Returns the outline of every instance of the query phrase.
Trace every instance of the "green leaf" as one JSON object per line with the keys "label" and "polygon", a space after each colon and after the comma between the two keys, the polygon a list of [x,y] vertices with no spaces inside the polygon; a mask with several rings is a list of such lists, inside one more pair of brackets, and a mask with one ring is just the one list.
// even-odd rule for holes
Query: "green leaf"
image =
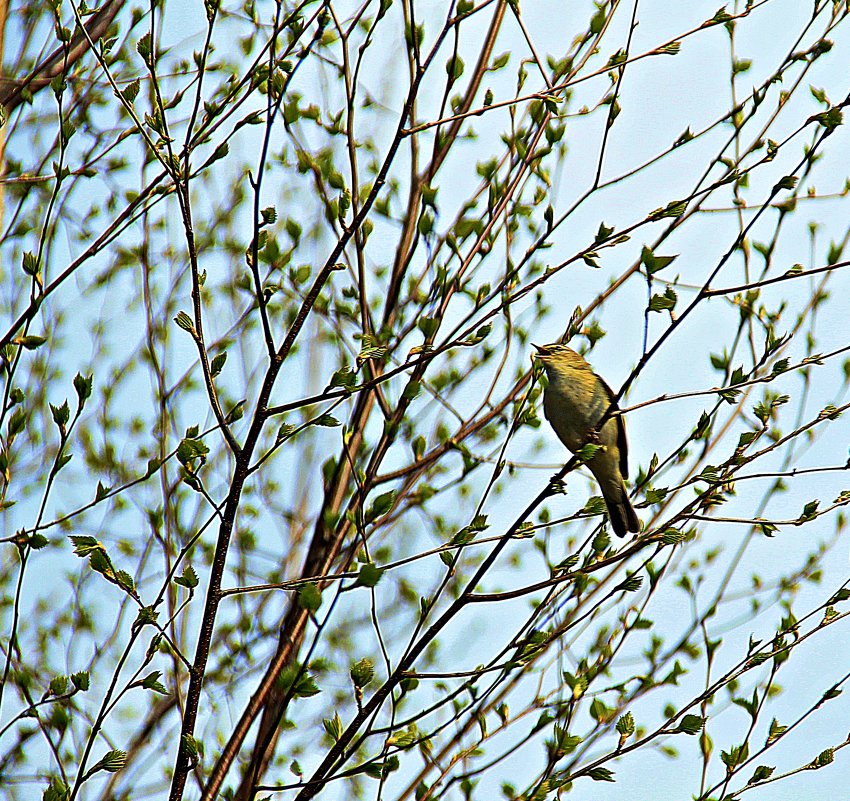
{"label": "green leaf", "polygon": [[597,697],[592,700],[589,710],[589,715],[599,723],[606,723],[612,718],[612,710],[604,703],[600,697]]}
{"label": "green leaf", "polygon": [[377,359],[383,357],[386,352],[386,347],[375,345],[372,337],[368,335],[364,335],[361,344],[361,349],[357,356],[357,361],[358,365],[370,359]]}
{"label": "green leaf", "polygon": [[314,614],[320,607],[322,603],[322,594],[318,585],[313,582],[305,583],[299,590],[298,595],[299,606],[304,609]]}
{"label": "green leaf", "polygon": [[671,287],[667,287],[663,294],[655,294],[651,297],[649,305],[649,311],[654,312],[670,311],[675,307],[677,300],[677,294]]}
{"label": "green leaf", "polygon": [[135,582],[130,574],[123,570],[114,570],[114,583],[129,593],[134,594],[135,592]]}
{"label": "green leaf", "polygon": [[90,772],[92,773],[103,770],[112,773],[119,771],[125,766],[127,754],[123,751],[115,749],[106,753],[92,768]]}
{"label": "green leaf", "polygon": [[712,18],[703,23],[702,27],[708,27],[727,22],[732,20],[733,18],[726,12],[725,7],[721,7]]}
{"label": "green leaf", "polygon": [[150,33],[146,33],[141,37],[137,43],[136,48],[137,51],[142,58],[146,65],[151,63],[152,44],[151,35]]}
{"label": "green leaf", "polygon": [[843,115],[841,109],[837,106],[813,116],[808,121],[814,121],[826,128],[827,134],[831,134],[837,127],[843,124]]}
{"label": "green leaf", "polygon": [[204,462],[209,451],[209,447],[205,445],[202,440],[194,438],[185,438],[180,443],[176,451],[176,455],[179,462],[184,466],[196,459],[200,459]]}
{"label": "green leaf", "polygon": [[276,442],[280,443],[292,436],[296,429],[294,425],[286,423],[282,423],[278,431],[276,437]]}
{"label": "green leaf", "polygon": [[86,377],[78,373],[74,378],[73,383],[78,399],[78,408],[82,408],[84,405],[86,400],[91,396],[92,390],[93,376],[90,375]]}
{"label": "green leaf", "polygon": [[184,745],[185,751],[192,759],[196,759],[202,755],[204,751],[204,747],[202,742],[191,735],[186,734],[181,737],[181,741]]}
{"label": "green leaf", "polygon": [[850,599],[850,589],[846,588],[841,588],[832,596],[828,602],[829,604],[833,604],[842,602]]}
{"label": "green leaf", "polygon": [[665,256],[656,256],[649,247],[644,246],[641,255],[641,262],[644,266],[648,274],[652,275],[668,266],[677,258],[677,255]]}
{"label": "green leaf", "polygon": [[363,565],[360,570],[357,578],[353,586],[356,587],[365,587],[372,588],[376,586],[384,573],[384,569],[377,566],[370,562]]}
{"label": "green leaf", "polygon": [[575,454],[581,463],[586,463],[592,460],[603,448],[604,446],[587,443]]}
{"label": "green leaf", "polygon": [[627,737],[634,733],[635,727],[633,716],[631,712],[627,712],[619,718],[615,727],[617,732],[622,735]]}
{"label": "green leaf", "polygon": [[488,323],[483,325],[469,338],[463,341],[463,344],[468,346],[477,344],[484,340],[488,336],[492,329],[492,324]]}
{"label": "green leaf", "polygon": [[213,357],[210,364],[210,373],[213,378],[217,377],[221,372],[227,360],[227,352],[222,352]]}
{"label": "green leaf", "polygon": [[401,396],[403,400],[408,401],[415,399],[421,390],[421,382],[417,381],[409,381],[406,385]]}
{"label": "green leaf", "polygon": [[27,413],[22,409],[16,409],[10,418],[9,421],[7,430],[9,439],[13,438],[24,429],[27,421]]}
{"label": "green leaf", "polygon": [[446,63],[446,71],[451,83],[462,76],[464,69],[464,61],[457,55],[452,55]]}
{"label": "green leaf", "polygon": [[45,790],[42,797],[42,801],[67,801],[70,797],[70,788],[58,778],[53,777],[49,785]]}
{"label": "green leaf", "polygon": [[680,201],[672,201],[662,208],[657,209],[653,211],[648,215],[648,219],[654,221],[669,217],[678,217],[683,215],[687,208],[687,200]]}
{"label": "green leaf", "polygon": [[749,667],[755,667],[766,662],[770,658],[770,654],[764,653],[758,653],[760,654],[755,654],[752,658],[748,660],[747,665]]}
{"label": "green leaf", "polygon": [[662,487],[657,488],[648,488],[645,493],[645,497],[648,503],[654,504],[662,502],[666,498],[669,491],[668,488]]}
{"label": "green leaf", "polygon": [[409,673],[405,677],[401,679],[400,685],[399,685],[404,693],[411,692],[419,686],[419,679]]}
{"label": "green leaf", "polygon": [[466,526],[458,531],[452,538],[450,542],[453,545],[465,545],[475,539],[475,531],[468,526]]}
{"label": "green leaf", "polygon": [[[682,667],[679,660],[675,660],[673,667],[667,675],[661,680],[661,684],[670,684],[674,686],[678,686],[678,681],[681,676],[687,673],[687,670]],[[695,716],[684,716],[687,718],[697,717]]]}
{"label": "green leaf", "polygon": [[64,428],[68,421],[70,416],[70,412],[67,400],[61,405],[57,407],[50,403],[50,407],[54,423],[64,432]]}
{"label": "green leaf", "polygon": [[755,784],[769,779],[775,770],[775,767],[762,765],[757,767],[752,777],[748,780],[747,785]]}
{"label": "green leaf", "polygon": [[[38,533],[34,533],[29,536],[27,543],[32,550],[39,550],[49,544],[49,540],[43,535]],[[4,502],[11,506],[15,502]]]}
{"label": "green leaf", "polygon": [[191,565],[187,565],[184,569],[182,574],[174,579],[175,583],[186,588],[193,589],[198,586],[199,580],[195,571]]}
{"label": "green leaf", "polygon": [[140,79],[135,79],[127,85],[124,89],[119,91],[120,96],[130,105],[132,105],[140,90]]}
{"label": "green leaf", "polygon": [[424,436],[419,435],[411,442],[411,447],[416,461],[420,460],[424,454],[426,447],[426,441]]}
{"label": "green leaf", "polygon": [[805,504],[805,505],[802,513],[796,522],[798,525],[807,522],[816,518],[819,504],[819,500],[815,500]]}
{"label": "green leaf", "polygon": [[38,274],[39,270],[39,263],[36,257],[30,252],[25,252],[23,255],[22,266],[24,271],[27,275],[34,276]]}
{"label": "green leaf", "polygon": [[369,658],[363,658],[352,665],[350,669],[350,676],[355,687],[362,689],[372,682],[375,674],[374,663]]}
{"label": "green leaf", "polygon": [[771,376],[776,376],[788,370],[790,363],[790,358],[784,358],[777,361],[774,365],[771,372]]}
{"label": "green leaf", "polygon": [[614,591],[631,592],[637,591],[641,586],[643,582],[643,577],[639,576],[631,576],[617,586]]}
{"label": "green leaf", "polygon": [[35,350],[47,341],[46,337],[35,335],[27,335],[16,338],[12,341],[28,350]]}
{"label": "green leaf", "polygon": [[727,771],[731,772],[737,767],[747,760],[749,749],[748,743],[744,742],[742,745],[733,747],[728,751],[721,751],[721,759],[727,767]]}
{"label": "green leaf", "polygon": [[161,671],[153,671],[140,681],[137,684],[143,688],[165,695],[169,694],[168,690],[165,687],[159,680],[162,674]]}
{"label": "green leaf", "polygon": [[70,675],[71,682],[78,691],[84,692],[89,689],[90,683],[89,675],[88,671],[80,671]]}
{"label": "green leaf", "polygon": [[391,509],[395,499],[396,493],[393,489],[380,495],[372,501],[365,514],[364,521],[367,525],[387,513]]}
{"label": "green leaf", "polygon": [[356,375],[348,365],[344,366],[333,374],[329,385],[331,388],[338,387],[343,387],[349,389],[353,388],[357,382]]}
{"label": "green leaf", "polygon": [[195,333],[195,328],[191,317],[183,311],[180,311],[174,319],[175,323],[182,329],[191,333]]}
{"label": "green leaf", "polygon": [[572,554],[560,562],[556,567],[557,571],[568,571],[572,569],[578,563],[579,559],[578,554]]}
{"label": "green leaf", "polygon": [[240,420],[244,415],[244,406],[247,399],[240,399],[232,408],[228,410],[225,416],[225,422],[229,424]]}
{"label": "green leaf", "polygon": [[675,731],[678,732],[690,735],[696,735],[702,730],[707,718],[692,714],[688,714],[683,717]]}
{"label": "green leaf", "polygon": [[[478,514],[471,523],[463,528],[454,535],[451,541],[452,544],[457,545],[465,544],[474,539],[476,534],[486,530],[489,526],[486,515]],[[525,524],[522,524],[519,529],[522,529]]]}
{"label": "green leaf", "polygon": [[711,484],[717,483],[719,480],[718,468],[713,465],[706,465],[696,478],[698,480]]}
{"label": "green leaf", "polygon": [[323,719],[323,727],[326,732],[334,742],[338,741],[342,735],[343,729],[342,722],[337,711],[332,719]]}
{"label": "green leaf", "polygon": [[740,697],[733,698],[733,703],[745,709],[750,715],[754,722],[755,721],[758,713],[758,698],[757,691],[754,690],[752,699],[748,699]]}
{"label": "green leaf", "polygon": [[670,528],[666,530],[661,537],[662,542],[667,545],[675,545],[683,542],[686,536],[685,533],[679,530]]}
{"label": "green leaf", "polygon": [[313,677],[305,672],[299,677],[294,686],[293,693],[295,697],[311,697],[321,692]]}
{"label": "green leaf", "polygon": [[605,226],[604,222],[601,222],[594,239],[594,244],[599,244],[608,240],[615,229],[612,227]]}
{"label": "green leaf", "polygon": [[597,260],[598,258],[598,253],[594,251],[587,251],[581,255],[582,260],[589,266],[595,269],[599,269],[600,265]]}
{"label": "green leaf", "polygon": [[604,5],[598,8],[598,9],[591,19],[589,26],[589,32],[594,35],[599,34],[602,30],[605,24],[607,17]]}
{"label": "green leaf", "polygon": [[91,553],[104,547],[100,542],[93,537],[86,535],[71,535],[70,538],[74,546],[74,553],[81,558],[88,557]]}
{"label": "green leaf", "polygon": [[581,513],[591,516],[601,515],[601,514],[605,513],[607,507],[604,500],[601,496],[590,496],[586,502]]}
{"label": "green leaf", "polygon": [[677,55],[681,49],[681,41],[672,41],[654,50],[654,54],[665,55]]}
{"label": "green leaf", "polygon": [[426,338],[430,340],[436,333],[439,327],[439,322],[437,319],[425,316],[421,316],[416,325]]}
{"label": "green leaf", "polygon": [[415,724],[410,724],[407,730],[391,736],[387,741],[387,745],[395,746],[404,750],[411,748],[417,745],[425,739],[418,730]]}
{"label": "green leaf", "polygon": [[769,729],[769,733],[765,744],[769,745],[773,742],[781,737],[787,730],[787,726],[780,725],[777,719],[773,718]]}
{"label": "green leaf", "polygon": [[603,553],[610,546],[610,537],[605,528],[602,528],[594,537],[591,543],[591,546],[594,553],[599,554]]}
{"label": "green leaf", "polygon": [[354,768],[354,772],[361,772],[370,777],[378,780],[385,779],[389,774],[399,768],[400,762],[397,756],[393,755],[382,762],[369,762]]}

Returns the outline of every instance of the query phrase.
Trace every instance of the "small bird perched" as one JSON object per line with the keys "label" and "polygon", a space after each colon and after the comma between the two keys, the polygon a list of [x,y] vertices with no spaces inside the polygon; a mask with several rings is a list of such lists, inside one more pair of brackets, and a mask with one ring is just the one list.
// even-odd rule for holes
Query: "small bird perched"
{"label": "small bird perched", "polygon": [[545,368],[548,379],[543,401],[545,416],[562,442],[574,453],[589,443],[603,446],[587,464],[600,486],[614,532],[620,537],[639,530],[639,520],[630,502],[624,479],[628,477],[627,444],[624,418],[620,415],[609,417],[598,432],[598,440],[589,436],[614,401],[614,394],[608,385],[594,373],[589,363],[580,355],[561,343],[542,346],[534,345],[539,360]]}

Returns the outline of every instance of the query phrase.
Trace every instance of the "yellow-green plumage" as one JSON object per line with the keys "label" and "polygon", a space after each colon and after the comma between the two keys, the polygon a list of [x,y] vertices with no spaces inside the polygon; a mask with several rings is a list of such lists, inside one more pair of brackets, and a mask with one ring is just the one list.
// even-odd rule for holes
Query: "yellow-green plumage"
{"label": "yellow-green plumage", "polygon": [[[591,367],[583,357],[566,346],[556,344],[544,346],[534,346],[547,373],[548,385],[544,393],[544,414],[563,443],[574,453],[590,441],[590,433],[611,405],[615,396],[606,383],[594,373]],[[626,533],[639,531],[639,520],[630,502],[624,480],[628,477],[627,446],[624,420],[620,415],[606,420],[593,443],[605,446],[587,464],[599,484],[613,529],[622,538]]]}

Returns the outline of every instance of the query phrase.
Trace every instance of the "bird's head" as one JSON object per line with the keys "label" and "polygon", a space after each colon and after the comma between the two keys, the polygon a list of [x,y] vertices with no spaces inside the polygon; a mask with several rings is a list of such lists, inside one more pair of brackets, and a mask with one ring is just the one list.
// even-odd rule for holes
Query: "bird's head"
{"label": "bird's head", "polygon": [[535,357],[539,360],[548,371],[553,368],[556,370],[561,369],[578,369],[589,368],[588,364],[582,356],[567,346],[558,343],[546,345],[537,345],[532,343],[537,352]]}

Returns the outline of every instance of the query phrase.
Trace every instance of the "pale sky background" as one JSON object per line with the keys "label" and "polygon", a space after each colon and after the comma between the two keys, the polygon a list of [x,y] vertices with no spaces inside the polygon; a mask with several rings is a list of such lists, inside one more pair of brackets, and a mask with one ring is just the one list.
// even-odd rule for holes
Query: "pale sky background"
{"label": "pale sky background", "polygon": [[[678,56],[650,58],[629,66],[620,93],[621,114],[611,132],[603,176],[615,177],[664,150],[687,127],[696,133],[730,108],[728,35],[719,26],[684,40]],[[636,176],[595,195],[555,234],[545,257],[555,265],[593,237],[601,221],[621,229],[692,189],[696,164],[700,171],[731,130],[723,125]],[[708,364],[709,343],[733,330],[738,313],[719,298],[701,306],[640,375],[621,405],[630,406],[660,395],[716,386],[720,376]],[[568,797],[588,801],[688,799],[699,786],[701,766],[697,739],[680,735],[669,740],[682,754],[676,761],[644,748],[609,765],[617,774],[616,784],[579,781]],[[775,716],[785,724],[849,670],[847,627],[843,622],[795,650],[777,679],[785,691],[759,720],[758,732]],[[833,516],[802,528],[782,527],[772,539],[756,538],[732,584],[740,599],[723,610],[708,628],[711,637],[724,636],[724,623],[749,616],[750,575],[756,570],[766,577],[784,572],[834,533]],[[743,94],[774,71],[812,6],[797,0],[771,0],[739,25],[735,53],[754,62],[737,86]],[[647,285],[636,275],[597,318],[609,334],[596,345],[591,358],[595,368],[616,390],[641,356]],[[547,342],[559,337],[574,306],[585,305],[628,267],[657,231],[640,230],[628,245],[601,256],[601,270],[567,269],[547,284],[546,298],[556,311],[533,330],[534,341]],[[848,198],[801,202],[780,239],[773,270],[823,265],[828,242],[844,237],[848,222]],[[683,281],[699,286],[736,239],[737,225],[734,213],[723,211],[693,219],[658,250],[679,258],[662,276],[681,274]],[[701,397],[654,405],[628,414],[632,476],[656,453],[667,454],[694,425],[713,399]],[[485,512],[503,527],[541,488],[566,454],[546,424],[535,432],[524,428],[511,442],[506,458],[542,465],[513,482],[510,494],[490,498]],[[486,647],[503,643],[490,632],[511,631],[530,604],[526,598],[462,616],[441,641],[454,669],[471,668],[487,659]],[[798,734],[779,744],[755,764],[776,765],[778,774],[813,758],[846,732],[850,718],[850,694],[827,703]],[[604,115],[567,120],[568,153],[550,197],[557,216],[585,190],[593,177]],[[505,110],[474,119],[479,141],[462,144],[438,177],[441,220],[451,220],[452,206],[480,181],[474,169],[477,148],[488,154],[509,119]],[[718,0],[681,3],[642,0],[631,52],[643,52],[698,25],[717,11]],[[845,799],[848,753],[842,750],[831,765],[743,794],[757,801]],[[592,13],[593,3],[535,0],[522,3],[523,16],[541,55],[565,49],[564,36]],[[831,298],[818,315],[816,351],[827,352],[850,342],[850,282],[841,271],[830,282]],[[772,500],[766,518],[797,518],[806,502],[818,497],[824,506],[850,484],[844,475],[833,473],[793,480],[792,491]],[[834,49],[805,79],[838,103],[850,90],[850,46],[846,23],[833,37]],[[803,584],[794,609],[807,610],[829,597],[850,576],[850,547],[845,535],[826,556],[821,584]],[[721,551],[699,596],[707,599],[748,526],[704,522],[695,556],[716,547]],[[811,182],[820,194],[839,192],[848,176],[846,128],[839,128],[829,141]],[[658,633],[671,640],[691,618],[686,594],[671,585],[658,592],[647,609]],[[165,38],[188,53],[202,45],[200,3],[169,4]],[[387,50],[385,75],[365,73],[364,80],[387,107],[387,137],[394,128],[407,73],[392,74],[402,54]],[[720,650],[715,675],[742,656],[749,636],[770,639],[783,613],[778,607],[733,632]],[[519,789],[529,759],[536,767],[541,748],[535,745],[517,752],[481,780],[475,799],[500,798],[499,783],[511,780]],[[830,425],[829,434],[800,456],[799,467],[842,463],[848,458],[849,417]],[[748,713],[732,705],[711,717],[708,729],[716,747],[712,768],[718,780],[719,753],[741,741]],[[517,26],[507,19],[494,53],[513,52],[509,67],[489,80],[497,99],[513,90],[518,60],[528,54]],[[800,160],[804,135],[765,170],[759,170],[745,197],[754,205]],[[806,88],[801,88],[769,135],[776,140],[822,109]],[[842,363],[835,359],[816,379],[809,410],[840,402]],[[520,574],[504,558],[488,580],[487,588],[518,586],[540,578],[546,566],[529,558]],[[722,507],[722,516],[752,517],[766,482],[739,482],[737,499]],[[591,484],[572,475],[568,495],[547,502],[554,516],[571,513],[582,504]],[[811,288],[806,280],[764,289],[761,300],[784,297],[801,308]],[[606,55],[624,45],[631,5],[621,8],[606,38]],[[695,669],[663,698],[676,704],[692,696],[705,678]],[[659,692],[632,708],[637,724],[654,725],[662,705]],[[598,97],[607,77],[578,86],[570,111]],[[222,702],[221,714],[237,715],[256,684],[253,674],[231,703]],[[724,286],[741,282],[740,263],[734,256],[714,284]],[[259,130],[245,128],[237,141],[250,163]],[[769,386],[798,397],[800,378],[793,373]],[[430,586],[434,567],[418,565],[401,574]],[[134,349],[139,337],[129,318],[115,341]],[[125,309],[91,306],[92,318],[120,319]],[[664,315],[651,315],[650,345],[668,325]],[[445,2],[418,2],[423,17],[442,14]],[[282,401],[303,390],[297,373],[294,382],[276,390]],[[419,763],[407,757],[384,795],[392,799],[394,782]],[[751,238],[772,233],[776,212],[771,210]],[[51,555],[43,564],[68,569],[69,552]],[[190,365],[196,356],[187,340],[174,357]],[[527,322],[533,312],[533,295],[513,310]],[[816,252],[812,255],[807,227],[813,219],[819,224]],[[13,513],[26,521],[32,517],[33,503],[20,503]],[[321,794],[322,799],[347,798],[342,784]],[[369,599],[352,593],[342,601],[360,609]],[[295,88],[309,96],[311,76],[306,71]],[[325,434],[334,451],[338,448],[339,428]],[[296,466],[281,457],[282,482]],[[805,343],[797,342],[786,355],[800,358]],[[80,365],[89,358],[88,343],[80,342]],[[795,319],[790,310],[778,327],[779,334]],[[312,701],[302,701],[297,714],[308,716]],[[528,90],[541,88],[536,75],[530,71]],[[209,260],[210,276],[227,265]],[[682,288],[679,309],[694,296]],[[517,364],[527,364],[530,353],[515,353]],[[307,775],[316,760],[300,757]],[[428,117],[427,96],[418,113]],[[167,235],[181,236],[177,221]],[[32,604],[44,590],[33,586]],[[481,645],[470,650],[471,633]],[[774,109],[775,93],[763,105]]]}

